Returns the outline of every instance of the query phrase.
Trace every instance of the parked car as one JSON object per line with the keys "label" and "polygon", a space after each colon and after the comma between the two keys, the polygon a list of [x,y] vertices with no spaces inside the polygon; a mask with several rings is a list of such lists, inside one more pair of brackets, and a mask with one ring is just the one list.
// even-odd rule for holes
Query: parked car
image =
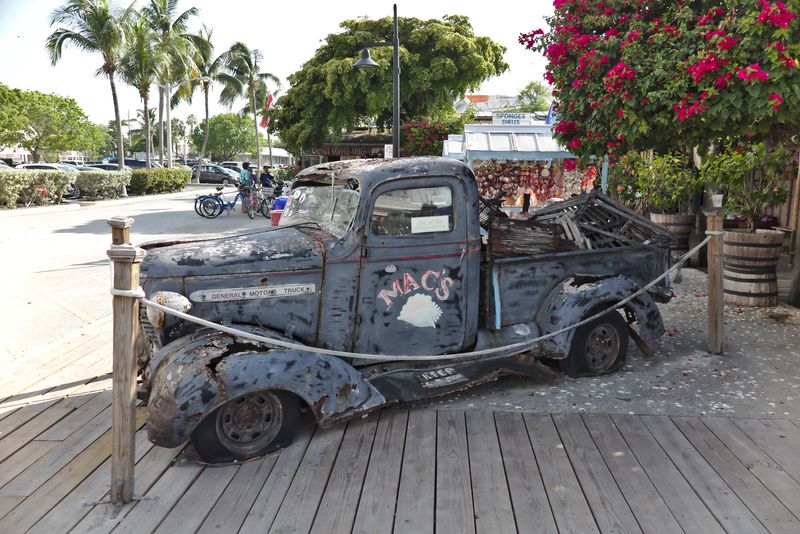
{"label": "parked car", "polygon": [[71,165],[77,167],[78,167],[86,165],[86,164],[87,163],[82,160],[62,160],[57,163],[62,164]]}
{"label": "parked car", "polygon": [[222,161],[219,165],[226,168],[233,170],[239,173],[243,170],[243,163],[238,161]]}
{"label": "parked car", "polygon": [[33,163],[29,164],[22,164],[15,167],[18,169],[45,170],[50,170],[72,172],[78,172],[78,168],[72,165],[65,164],[59,163],[52,164],[44,163]]}
{"label": "parked car", "polygon": [[[90,164],[86,166],[86,170],[116,171],[120,170],[118,164],[114,163],[115,164],[109,163],[101,163],[99,164]],[[124,165],[122,170],[128,171],[133,170],[129,165]]]}
{"label": "parked car", "polygon": [[[143,168],[147,168],[148,166],[145,160],[132,159],[126,158],[124,160],[124,165],[132,169]],[[150,168],[161,168],[161,165],[155,161],[151,161]],[[116,158],[112,158],[106,163],[116,166],[117,160]]]}
{"label": "parked car", "polygon": [[10,167],[5,161],[1,160],[0,161],[0,168],[10,168]]}
{"label": "parked car", "polygon": [[[200,183],[214,183],[226,185],[239,185],[239,174],[235,171],[219,165],[209,164],[204,164],[200,166]],[[193,177],[197,172],[197,166],[192,168]]]}

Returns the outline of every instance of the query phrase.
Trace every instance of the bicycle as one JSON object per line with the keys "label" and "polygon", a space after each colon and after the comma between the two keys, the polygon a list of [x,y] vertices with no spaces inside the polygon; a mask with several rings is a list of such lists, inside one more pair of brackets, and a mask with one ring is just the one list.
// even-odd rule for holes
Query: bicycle
{"label": "bicycle", "polygon": [[257,207],[257,197],[253,187],[240,187],[237,192],[233,200],[229,202],[224,199],[222,191],[223,187],[217,187],[216,193],[200,196],[195,199],[195,212],[206,218],[215,218],[225,211],[229,214],[233,210],[240,198],[242,201],[242,211],[252,219],[254,218]]}

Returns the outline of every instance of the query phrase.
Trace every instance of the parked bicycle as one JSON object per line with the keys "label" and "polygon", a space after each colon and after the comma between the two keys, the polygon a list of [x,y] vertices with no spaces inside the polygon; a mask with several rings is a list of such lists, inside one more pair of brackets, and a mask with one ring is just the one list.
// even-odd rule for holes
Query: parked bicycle
{"label": "parked bicycle", "polygon": [[200,215],[206,218],[216,218],[224,211],[229,214],[235,207],[241,198],[242,212],[247,214],[252,220],[257,210],[261,213],[262,209],[255,188],[251,187],[240,187],[232,201],[226,201],[222,192],[223,187],[217,187],[215,193],[208,195],[201,195],[195,199],[194,210]]}

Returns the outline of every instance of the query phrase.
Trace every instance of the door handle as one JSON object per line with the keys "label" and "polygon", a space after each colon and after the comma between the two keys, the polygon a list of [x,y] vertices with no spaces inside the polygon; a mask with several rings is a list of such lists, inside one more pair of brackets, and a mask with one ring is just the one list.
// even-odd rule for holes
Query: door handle
{"label": "door handle", "polygon": [[459,261],[459,265],[461,264],[466,253],[467,247],[467,245],[465,244],[461,244],[459,248],[460,248],[461,253]]}

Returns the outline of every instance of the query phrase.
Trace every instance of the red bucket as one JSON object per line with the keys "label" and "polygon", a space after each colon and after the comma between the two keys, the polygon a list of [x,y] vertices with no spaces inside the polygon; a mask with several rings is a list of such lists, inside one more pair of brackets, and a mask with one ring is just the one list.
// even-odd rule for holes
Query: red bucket
{"label": "red bucket", "polygon": [[271,213],[271,225],[274,226],[278,226],[282,214],[282,210],[272,210]]}

